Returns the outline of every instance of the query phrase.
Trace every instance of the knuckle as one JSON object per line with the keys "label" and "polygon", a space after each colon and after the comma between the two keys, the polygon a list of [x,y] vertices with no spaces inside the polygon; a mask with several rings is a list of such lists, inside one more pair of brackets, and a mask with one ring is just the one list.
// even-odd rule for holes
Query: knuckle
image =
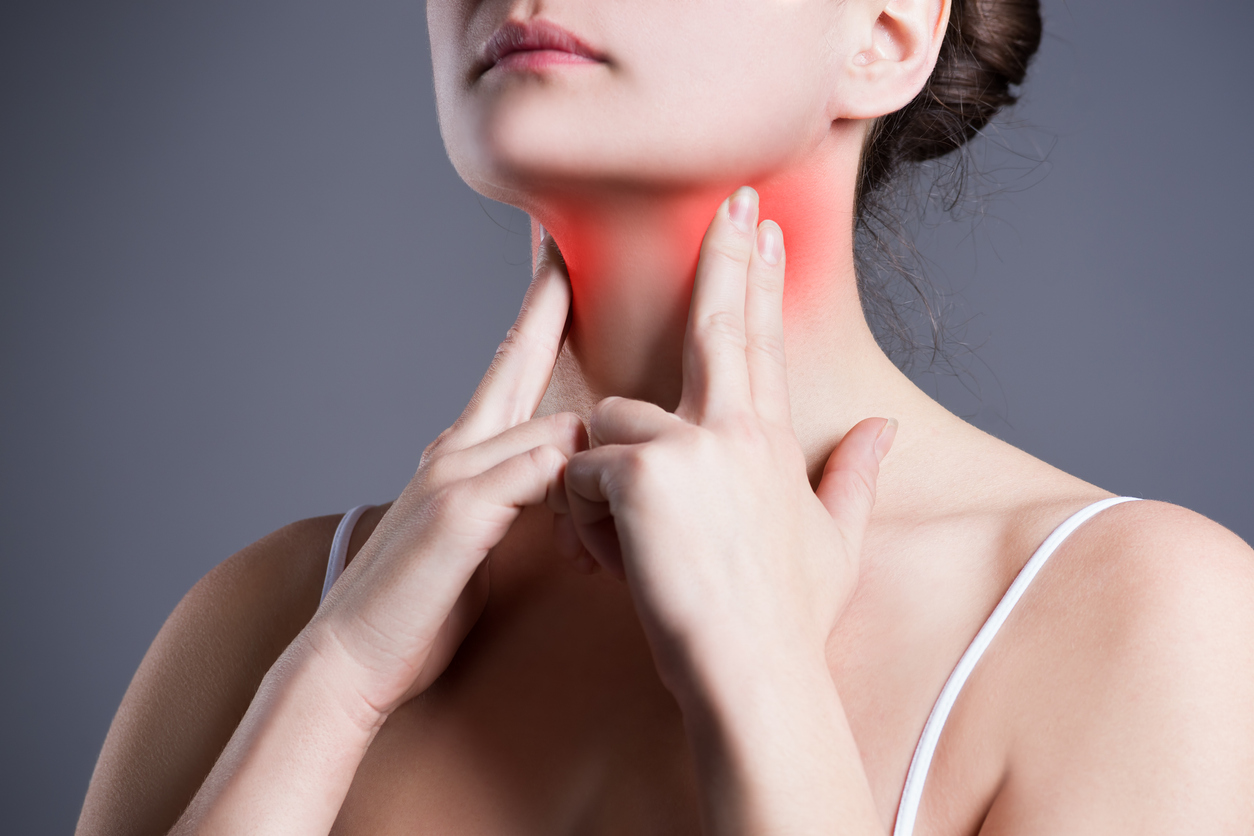
{"label": "knuckle", "polygon": [[773,362],[781,364],[785,361],[785,348],[783,342],[776,334],[755,334],[748,342],[746,350]]}
{"label": "knuckle", "polygon": [[554,414],[553,419],[558,425],[560,429],[570,431],[577,430],[583,427],[583,419],[577,413],[568,411]]}
{"label": "knuckle", "polygon": [[621,408],[621,398],[614,396],[609,396],[602,399],[595,404],[590,412],[589,421],[590,425],[594,428],[599,424],[610,419],[613,412]]}
{"label": "knuckle", "polygon": [[728,237],[719,236],[707,242],[707,246],[703,254],[703,259],[716,265],[744,269],[748,265],[750,258],[750,250],[743,241]]}
{"label": "knuckle", "polygon": [[530,342],[527,333],[516,324],[508,329],[495,354],[494,361],[498,361],[504,356],[518,351],[525,352]]}
{"label": "knuckle", "polygon": [[770,265],[757,261],[749,272],[747,280],[754,290],[763,292],[769,295],[777,296],[781,293],[784,285],[784,273],[780,268],[780,264]]}
{"label": "knuckle", "polygon": [[446,525],[451,522],[463,519],[467,516],[475,500],[472,486],[467,482],[463,481],[443,488],[432,494],[427,503],[427,511],[430,519],[436,523]]}
{"label": "knuckle", "polygon": [[460,462],[456,453],[435,456],[426,466],[426,479],[429,484],[439,487],[451,484],[459,479],[460,473]]}
{"label": "knuckle", "polygon": [[873,507],[875,496],[875,487],[866,473],[859,470],[855,470],[848,473],[846,480],[846,491],[848,500],[864,508]]}
{"label": "knuckle", "polygon": [[699,426],[689,426],[680,429],[664,441],[638,445],[641,470],[655,485],[684,477],[698,462],[709,461],[709,456],[717,456],[720,442],[716,434],[708,428]]}
{"label": "knuckle", "polygon": [[707,314],[702,320],[700,330],[703,335],[710,338],[728,341],[742,348],[745,344],[745,335],[743,323],[740,318],[730,311],[722,310],[717,310]]}
{"label": "knuckle", "polygon": [[541,444],[527,452],[533,465],[541,471],[550,472],[555,470],[566,461],[566,456],[559,448],[551,444]]}
{"label": "knuckle", "polygon": [[590,420],[594,423],[605,418],[607,414],[614,408],[617,400],[614,396],[609,396],[598,401],[593,407],[590,414]]}
{"label": "knuckle", "polygon": [[419,469],[428,468],[439,459],[451,444],[455,429],[455,425],[444,430],[423,449],[419,464]]}
{"label": "knuckle", "polygon": [[583,422],[579,415],[573,412],[562,412],[553,414],[546,419],[551,425],[552,434],[564,442],[569,442],[577,438],[584,428]]}
{"label": "knuckle", "polygon": [[660,454],[660,446],[652,444],[635,445],[624,457],[624,475],[630,483],[648,482],[657,478],[664,465],[663,458]]}

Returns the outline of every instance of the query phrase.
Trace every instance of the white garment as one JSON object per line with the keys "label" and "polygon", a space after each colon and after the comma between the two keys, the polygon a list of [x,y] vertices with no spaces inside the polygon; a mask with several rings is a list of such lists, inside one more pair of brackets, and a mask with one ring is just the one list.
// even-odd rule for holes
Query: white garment
{"label": "white garment", "polygon": [[896,817],[893,836],[912,836],[925,782],[941,732],[960,691],[977,663],[1008,616],[1045,563],[1064,540],[1083,523],[1104,509],[1138,497],[1113,497],[1092,503],[1069,517],[1051,533],[1022,568],[1002,598],[962,656],[943,687],[929,715],[910,765]]}
{"label": "white garment", "polygon": [[339,524],[334,535],[321,594],[320,601],[324,600],[335,582],[343,572],[346,564],[347,552],[353,529],[364,512],[374,506],[371,505],[359,505],[346,513]]}

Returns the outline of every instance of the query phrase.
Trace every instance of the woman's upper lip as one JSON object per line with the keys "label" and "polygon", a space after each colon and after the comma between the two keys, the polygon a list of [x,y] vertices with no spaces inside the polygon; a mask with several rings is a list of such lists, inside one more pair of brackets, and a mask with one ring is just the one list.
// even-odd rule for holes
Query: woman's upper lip
{"label": "woman's upper lip", "polygon": [[553,50],[566,52],[600,61],[604,61],[604,55],[588,45],[576,36],[554,23],[540,18],[534,18],[527,21],[508,20],[499,27],[488,40],[483,49],[477,75],[481,74],[512,52],[528,50]]}

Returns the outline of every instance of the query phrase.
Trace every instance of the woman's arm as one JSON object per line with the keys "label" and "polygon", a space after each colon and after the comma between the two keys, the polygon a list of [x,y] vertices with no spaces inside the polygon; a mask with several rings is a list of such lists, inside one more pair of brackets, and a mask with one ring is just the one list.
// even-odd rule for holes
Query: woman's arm
{"label": "woman's arm", "polygon": [[[524,506],[543,502],[569,457],[586,444],[582,421],[570,412],[532,418],[546,389],[562,342],[571,292],[554,245],[547,243],[518,318],[462,416],[425,450],[416,474],[380,521],[340,580],[286,650],[268,645],[255,661],[278,659],[260,678],[257,664],[238,672],[252,642],[287,638],[290,629],[255,635],[256,620],[291,602],[258,600],[255,588],[244,593],[249,611],[236,626],[216,627],[222,619],[235,620],[238,601],[224,601],[213,583],[191,598],[189,618],[180,615],[146,660],[138,701],[153,711],[126,709],[122,738],[140,740],[186,710],[173,704],[181,694],[196,693],[218,719],[200,726],[208,731],[181,747],[178,768],[185,775],[153,804],[155,823],[183,812],[174,833],[325,833],[330,830],[359,763],[375,733],[394,709],[424,690],[440,675],[482,610],[488,591],[487,553],[503,538]],[[115,761],[106,746],[107,764],[97,772],[79,828],[80,833],[136,832],[117,804],[102,802],[108,777],[144,768],[134,746]],[[189,624],[211,623],[210,656],[235,675],[228,686],[230,700],[219,699],[217,682],[197,653],[187,651],[184,640],[204,645],[207,639]],[[273,618],[307,621],[315,594]],[[218,758],[184,812],[187,786],[212,757]],[[233,730],[223,751],[220,737],[224,728]]]}
{"label": "woman's arm", "polygon": [[860,755],[824,658],[790,658],[778,653],[749,665],[738,674],[706,675],[702,692],[682,699],[685,723],[702,791],[702,814],[709,834],[846,834],[850,836],[884,836]]}
{"label": "woman's arm", "polygon": [[245,713],[267,671],[305,625],[316,608],[326,560],[338,517],[330,516],[294,522],[247,547],[212,570],[187,593],[156,636],[126,691],[97,761],[78,824],[78,834],[154,836],[168,832],[197,791]]}
{"label": "woman's arm", "polygon": [[257,833],[317,834],[330,832],[362,757],[388,715],[365,703],[352,685],[357,665],[323,630],[304,630],[267,674],[225,750],[170,835]]}
{"label": "woman's arm", "polygon": [[1121,505],[1121,513],[1089,523],[1051,562],[1012,636],[1014,652],[998,659],[998,681],[1015,706],[1006,719],[1011,742],[1005,778],[980,831],[984,835],[1049,836],[1074,833],[1205,834],[1254,834],[1254,551],[1233,533],[1191,511],[1165,503],[1147,501]]}

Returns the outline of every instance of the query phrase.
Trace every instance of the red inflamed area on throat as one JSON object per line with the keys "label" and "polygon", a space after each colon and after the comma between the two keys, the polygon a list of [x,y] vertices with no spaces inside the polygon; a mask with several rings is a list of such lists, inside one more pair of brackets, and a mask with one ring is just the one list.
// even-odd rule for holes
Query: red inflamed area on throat
{"label": "red inflamed area on throat", "polygon": [[[802,308],[832,294],[844,296],[840,288],[828,286],[842,281],[842,270],[852,271],[852,217],[850,211],[836,212],[819,200],[798,199],[797,194],[777,195],[767,189],[759,191],[759,222],[769,219],[778,224],[783,233],[786,276],[784,312],[788,320],[803,312]],[[672,253],[660,256],[690,288],[696,272],[703,238],[721,202],[721,198],[698,202],[667,220]],[[575,227],[554,232],[569,270],[577,299],[583,294],[597,292],[592,286],[581,286],[589,277],[619,272],[621,263],[612,268],[603,262],[614,249],[593,230]],[[657,262],[645,254],[641,259],[642,271],[645,264]],[[626,258],[633,258],[628,246]]]}

